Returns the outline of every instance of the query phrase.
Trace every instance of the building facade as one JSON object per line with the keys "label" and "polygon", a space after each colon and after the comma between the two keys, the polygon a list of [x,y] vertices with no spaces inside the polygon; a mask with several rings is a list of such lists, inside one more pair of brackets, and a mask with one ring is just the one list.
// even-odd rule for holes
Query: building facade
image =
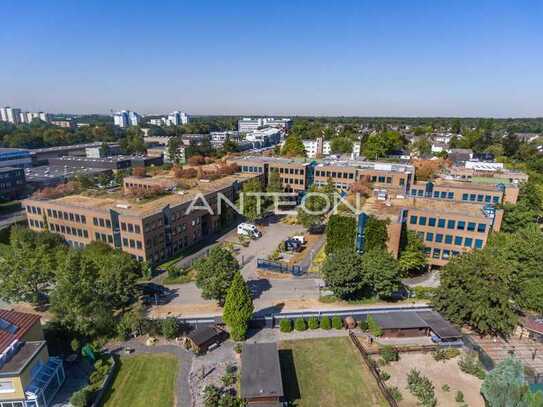
{"label": "building facade", "polygon": [[26,185],[24,169],[19,168],[7,167],[2,167],[0,170],[0,200],[12,200],[17,198],[21,196],[25,190]]}
{"label": "building facade", "polygon": [[32,166],[32,159],[31,152],[28,150],[12,148],[0,148],[0,168],[5,167],[27,168]]}

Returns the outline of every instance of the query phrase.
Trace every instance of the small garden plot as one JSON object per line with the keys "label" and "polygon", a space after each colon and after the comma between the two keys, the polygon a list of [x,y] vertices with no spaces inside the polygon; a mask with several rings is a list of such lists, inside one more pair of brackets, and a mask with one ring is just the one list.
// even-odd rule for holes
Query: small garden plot
{"label": "small garden plot", "polygon": [[427,378],[433,386],[438,405],[445,406],[461,406],[466,404],[472,407],[484,407],[484,401],[480,394],[481,380],[475,376],[462,371],[458,365],[459,355],[453,358],[436,361],[431,353],[412,353],[401,353],[399,361],[390,363],[380,368],[391,377],[385,382],[388,387],[397,387],[403,397],[399,403],[400,407],[415,407],[420,405],[417,397],[408,390],[408,377],[413,368],[419,373],[411,376],[411,383],[423,381],[414,379]]}
{"label": "small garden plot", "polygon": [[175,395],[175,383],[178,367],[178,362],[175,356],[167,354],[142,354],[134,356],[121,358],[119,364],[119,369],[110,389],[104,399],[104,407],[123,407],[127,406],[136,407],[174,407]]}
{"label": "small garden plot", "polygon": [[370,407],[383,406],[387,405],[380,392],[375,380],[363,363],[360,355],[348,338],[335,338],[289,341],[281,342],[279,353],[283,378],[283,384],[287,400],[299,407],[340,407],[349,406]]}

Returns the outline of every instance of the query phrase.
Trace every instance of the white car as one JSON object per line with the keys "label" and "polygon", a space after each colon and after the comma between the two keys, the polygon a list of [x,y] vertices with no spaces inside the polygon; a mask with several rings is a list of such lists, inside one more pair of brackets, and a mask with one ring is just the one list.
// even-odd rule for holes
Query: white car
{"label": "white car", "polygon": [[246,223],[242,223],[238,225],[237,230],[238,235],[243,235],[248,236],[252,238],[257,238],[261,237],[261,233],[254,224]]}

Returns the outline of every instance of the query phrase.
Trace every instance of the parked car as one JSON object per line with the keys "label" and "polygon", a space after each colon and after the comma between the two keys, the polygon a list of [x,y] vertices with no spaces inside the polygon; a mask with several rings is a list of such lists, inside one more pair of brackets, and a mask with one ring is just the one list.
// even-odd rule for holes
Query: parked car
{"label": "parked car", "polygon": [[299,252],[302,250],[302,246],[300,242],[298,240],[294,239],[287,239],[284,243],[284,247],[285,251],[290,251]]}
{"label": "parked car", "polygon": [[306,242],[305,237],[302,235],[295,235],[297,236],[292,236],[291,240],[292,239],[299,241],[301,245],[304,245]]}
{"label": "parked car", "polygon": [[254,224],[246,223],[242,223],[238,225],[237,230],[237,234],[247,236],[251,238],[259,238],[263,235],[261,233]]}
{"label": "parked car", "polygon": [[137,284],[136,287],[140,292],[143,295],[147,296],[151,296],[160,295],[158,296],[166,295],[169,293],[169,289],[161,285],[154,283],[151,282],[147,283]]}

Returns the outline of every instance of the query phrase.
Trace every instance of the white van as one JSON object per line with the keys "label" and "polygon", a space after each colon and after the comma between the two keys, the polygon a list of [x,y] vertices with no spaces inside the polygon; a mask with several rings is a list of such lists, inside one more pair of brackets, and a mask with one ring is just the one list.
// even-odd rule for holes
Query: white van
{"label": "white van", "polygon": [[303,235],[295,235],[297,236],[293,236],[290,238],[296,240],[302,245],[304,245],[306,243],[305,238]]}
{"label": "white van", "polygon": [[238,235],[243,235],[248,236],[252,238],[257,238],[261,237],[261,233],[256,227],[254,224],[246,223],[242,223],[238,225],[237,230]]}

